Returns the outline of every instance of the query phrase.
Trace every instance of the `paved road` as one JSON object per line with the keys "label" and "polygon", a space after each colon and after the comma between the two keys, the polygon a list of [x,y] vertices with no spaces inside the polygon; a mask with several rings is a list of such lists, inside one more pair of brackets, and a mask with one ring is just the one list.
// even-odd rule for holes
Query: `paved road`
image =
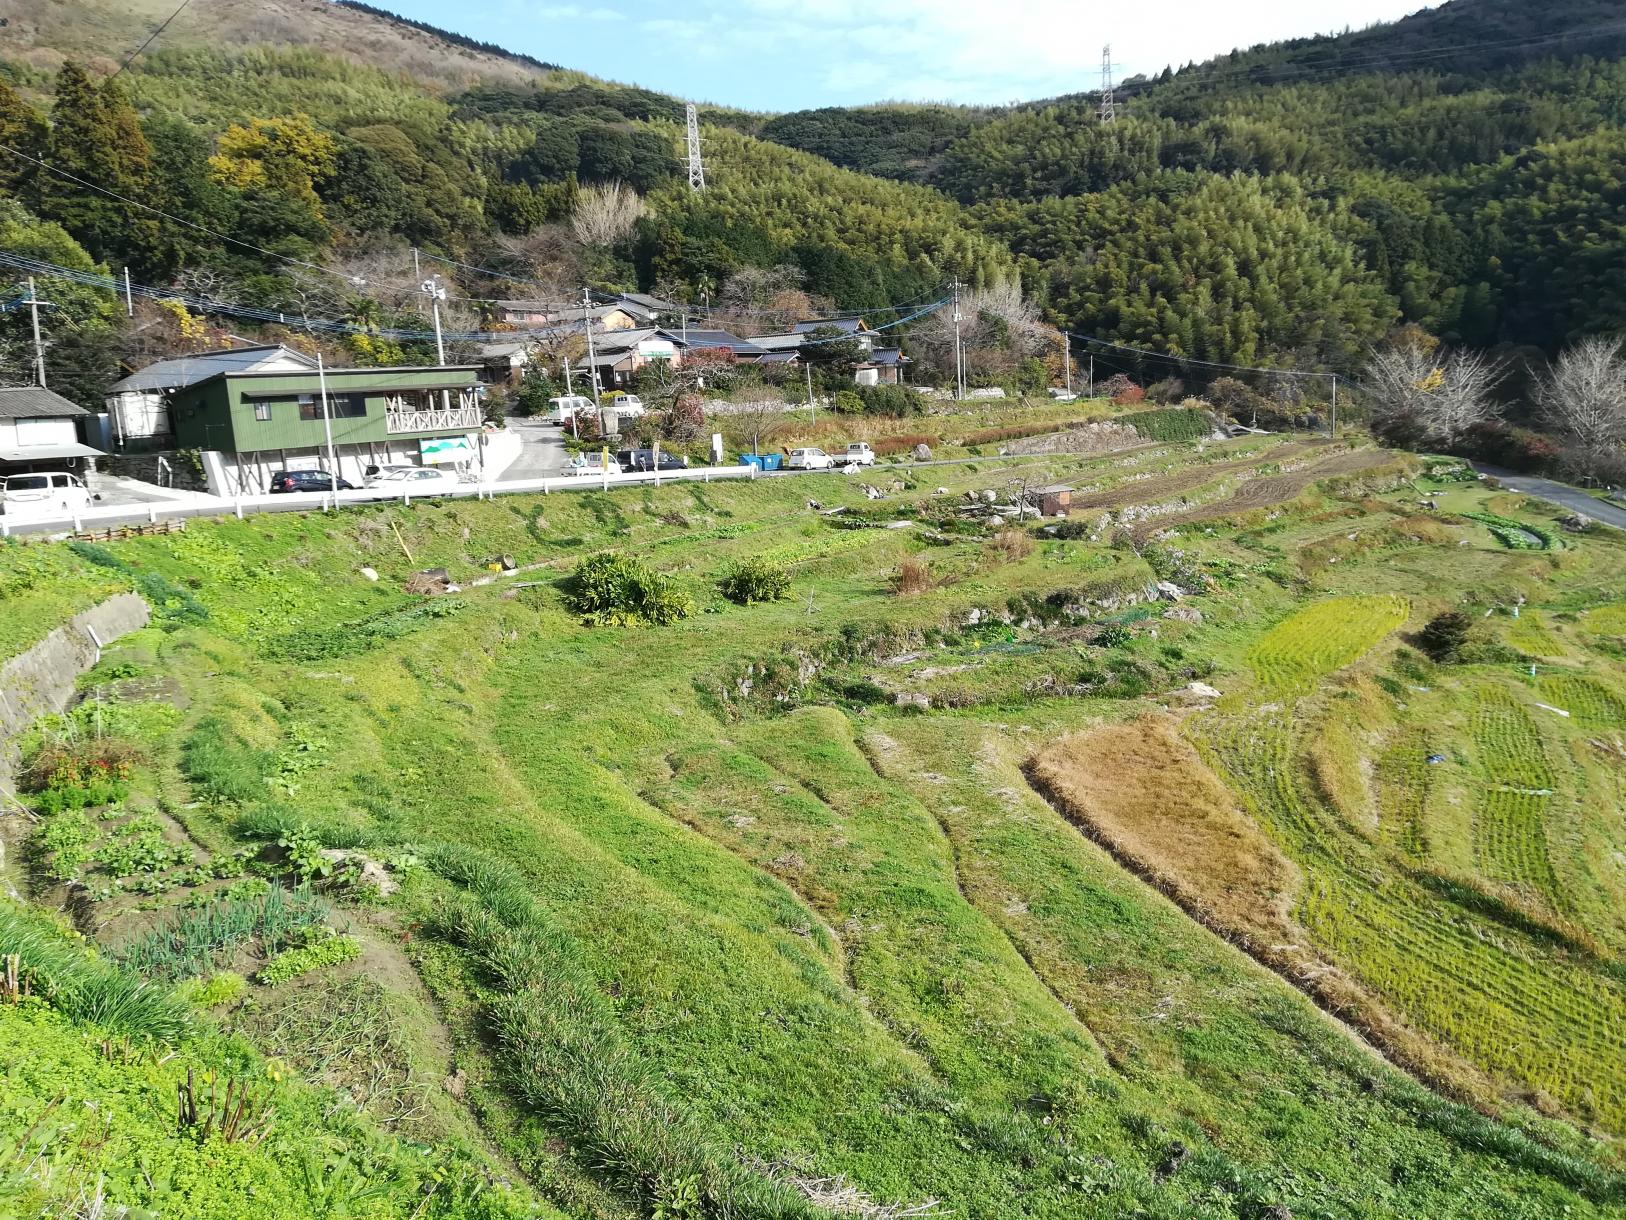
{"label": "paved road", "polygon": [[1521,474],[1476,462],[1472,464],[1477,471],[1496,478],[1507,489],[1546,500],[1596,520],[1626,530],[1626,508],[1599,499],[1576,487],[1540,477]]}
{"label": "paved road", "polygon": [[544,424],[538,418],[509,418],[508,427],[518,434],[522,447],[520,457],[497,478],[498,483],[545,478],[559,473],[565,462],[562,429],[555,425]]}

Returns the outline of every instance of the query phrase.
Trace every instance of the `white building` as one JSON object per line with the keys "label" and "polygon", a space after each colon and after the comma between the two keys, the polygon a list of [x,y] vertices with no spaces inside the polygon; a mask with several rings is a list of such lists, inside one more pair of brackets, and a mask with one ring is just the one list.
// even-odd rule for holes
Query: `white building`
{"label": "white building", "polygon": [[48,389],[37,386],[0,387],[0,475],[39,469],[87,472],[89,461],[104,454],[81,442],[80,421],[90,418],[91,413]]}

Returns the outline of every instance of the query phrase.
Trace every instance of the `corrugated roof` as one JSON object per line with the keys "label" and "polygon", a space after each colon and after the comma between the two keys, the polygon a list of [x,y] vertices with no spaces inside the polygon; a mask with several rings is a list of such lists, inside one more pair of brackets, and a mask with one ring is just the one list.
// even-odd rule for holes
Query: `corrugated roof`
{"label": "corrugated roof", "polygon": [[248,371],[269,362],[315,369],[315,360],[282,345],[262,345],[251,347],[196,353],[157,361],[115,383],[108,392],[114,393],[181,388],[196,384],[220,373]]}
{"label": "corrugated roof", "polygon": [[790,363],[795,362],[800,354],[794,350],[783,350],[781,351],[770,351],[757,359],[757,364],[767,364]]}
{"label": "corrugated roof", "polygon": [[36,386],[20,387],[0,387],[0,418],[16,419],[53,418],[71,416],[85,416],[92,413],[47,388]]}
{"label": "corrugated roof", "polygon": [[785,333],[751,337],[749,341],[758,346],[771,351],[793,350],[801,347],[807,335],[800,333]]}
{"label": "corrugated roof", "polygon": [[688,349],[712,349],[727,348],[742,356],[757,356],[765,353],[765,349],[748,340],[742,339],[728,332],[720,330],[698,330],[690,327],[685,335],[679,335],[680,341]]}

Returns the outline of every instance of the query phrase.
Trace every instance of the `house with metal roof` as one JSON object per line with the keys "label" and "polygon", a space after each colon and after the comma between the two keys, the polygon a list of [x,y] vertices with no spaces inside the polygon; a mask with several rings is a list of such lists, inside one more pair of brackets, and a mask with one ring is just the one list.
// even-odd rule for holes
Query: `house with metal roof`
{"label": "house with metal roof", "polygon": [[209,351],[156,360],[112,385],[105,399],[115,447],[122,448],[168,442],[173,432],[166,395],[171,391],[187,387],[224,372],[284,371],[297,372],[316,368],[316,360],[279,343]]}
{"label": "house with metal roof", "polygon": [[325,384],[315,371],[225,371],[168,395],[176,445],[199,450],[211,493],[227,496],[262,493],[275,470],[331,469],[329,435],[339,477],[359,486],[369,465],[416,464],[453,464],[477,471],[483,454],[483,409],[476,365],[325,370]]}
{"label": "house with metal roof", "polygon": [[78,470],[104,453],[83,443],[80,430],[84,423],[93,418],[92,413],[41,385],[17,387],[0,387],[0,473],[13,474],[37,469]]}

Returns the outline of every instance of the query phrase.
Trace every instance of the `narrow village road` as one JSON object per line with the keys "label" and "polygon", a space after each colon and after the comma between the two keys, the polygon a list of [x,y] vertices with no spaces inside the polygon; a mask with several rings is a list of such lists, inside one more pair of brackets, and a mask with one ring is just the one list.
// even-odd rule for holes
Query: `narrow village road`
{"label": "narrow village road", "polygon": [[1474,461],[1473,468],[1497,479],[1507,489],[1546,500],[1591,518],[1626,530],[1626,508],[1597,498],[1576,487],[1536,476],[1520,474]]}
{"label": "narrow village road", "polygon": [[496,480],[497,484],[550,477],[559,473],[565,462],[562,431],[558,426],[545,424],[538,418],[510,417],[508,427],[519,435],[522,446],[520,455]]}

